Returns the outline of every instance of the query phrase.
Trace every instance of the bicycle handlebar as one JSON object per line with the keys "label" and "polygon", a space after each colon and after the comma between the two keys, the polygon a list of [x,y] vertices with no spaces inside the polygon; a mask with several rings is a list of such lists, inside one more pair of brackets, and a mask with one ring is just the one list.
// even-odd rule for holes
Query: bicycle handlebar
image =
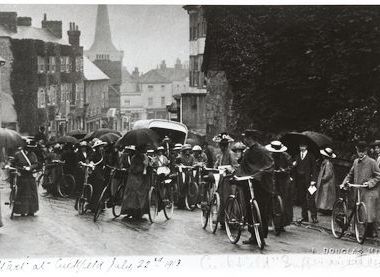
{"label": "bicycle handlebar", "polygon": [[355,184],[347,183],[348,187],[364,188],[366,188],[368,187],[368,185],[360,184]]}

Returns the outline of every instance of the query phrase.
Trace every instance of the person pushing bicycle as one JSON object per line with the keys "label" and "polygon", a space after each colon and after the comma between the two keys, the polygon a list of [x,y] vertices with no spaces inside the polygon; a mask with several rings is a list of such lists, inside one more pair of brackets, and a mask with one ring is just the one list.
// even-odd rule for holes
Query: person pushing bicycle
{"label": "person pushing bicycle", "polygon": [[368,149],[368,145],[364,142],[359,142],[356,146],[356,150],[358,157],[354,162],[350,170],[340,187],[342,188],[346,186],[347,183],[351,183],[360,184],[368,186],[364,188],[359,188],[361,193],[361,201],[363,201],[367,209],[368,217],[367,221],[368,223],[366,237],[377,237],[377,232],[374,227],[377,217],[377,213],[376,204],[378,200],[379,196],[378,190],[375,188],[380,180],[380,170],[375,160],[369,157],[367,153]]}
{"label": "person pushing bicycle", "polygon": [[[274,190],[274,161],[269,151],[259,143],[259,139],[264,135],[259,130],[247,129],[242,135],[244,144],[249,147],[244,151],[240,165],[235,175],[242,176],[250,176],[255,175],[254,184],[254,188],[256,197],[261,215],[262,221],[263,236],[266,238],[268,233],[268,209],[271,202],[271,197]],[[250,195],[249,186],[242,187],[242,193],[244,197],[244,204],[246,212],[246,216],[249,225],[252,225],[252,219],[249,201],[251,196]],[[244,244],[256,244],[256,239],[254,229],[251,227],[248,229],[252,236],[247,240],[242,242]]]}

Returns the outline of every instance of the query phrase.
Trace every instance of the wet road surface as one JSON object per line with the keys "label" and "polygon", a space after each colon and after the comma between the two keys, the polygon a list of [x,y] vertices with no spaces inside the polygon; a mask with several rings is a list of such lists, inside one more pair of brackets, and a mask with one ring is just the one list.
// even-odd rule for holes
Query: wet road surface
{"label": "wet road surface", "polygon": [[184,254],[239,254],[262,253],[266,254],[295,253],[322,253],[327,249],[334,251],[341,249],[373,249],[371,244],[358,245],[352,238],[336,239],[330,234],[317,229],[309,229],[294,225],[288,226],[286,232],[277,238],[271,231],[266,241],[268,246],[262,251],[252,245],[242,245],[242,241],[247,239],[249,233],[245,231],[237,245],[231,244],[224,231],[218,230],[214,236],[210,231],[201,229],[199,209],[192,212],[176,209],[171,220],[165,220],[163,213],[160,214],[158,223],[151,224],[147,218],[137,222],[120,217],[114,220],[110,208],[102,215],[97,223],[93,223],[93,218],[91,214],[79,216],[74,209],[74,199],[57,199],[40,196],[40,209],[35,217],[21,217],[17,216],[11,221],[9,217],[11,211],[4,204],[9,192],[8,188],[0,189],[4,227],[0,228],[0,258],[33,257],[98,256],[125,255],[161,255]]}

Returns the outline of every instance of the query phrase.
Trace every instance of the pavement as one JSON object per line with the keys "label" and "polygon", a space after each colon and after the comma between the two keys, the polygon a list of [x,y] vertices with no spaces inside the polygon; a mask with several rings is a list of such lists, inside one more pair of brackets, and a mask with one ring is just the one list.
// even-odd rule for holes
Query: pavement
{"label": "pavement", "polygon": [[[159,216],[159,222],[151,224],[146,216],[140,221],[134,221],[122,217],[114,219],[109,208],[94,224],[92,214],[80,215],[74,210],[74,199],[61,199],[41,196],[42,191],[40,191],[40,209],[35,217],[21,217],[17,216],[11,221],[10,216],[10,209],[3,205],[9,194],[9,186],[0,187],[2,214],[4,227],[0,228],[0,258],[23,258],[89,256],[158,255],[252,254],[280,254],[289,253],[296,254],[319,253],[323,254],[327,251],[340,251],[340,249],[354,249],[369,253],[375,249],[380,252],[380,247],[368,240],[362,245],[357,244],[354,238],[348,237],[336,240],[329,232],[327,226],[327,220],[321,218],[321,223],[315,226],[304,224],[293,224],[285,228],[286,232],[277,237],[271,231],[266,240],[267,245],[262,252],[254,245],[243,245],[242,241],[249,237],[248,231],[243,231],[242,237],[237,244],[231,244],[226,235],[225,231],[219,230],[214,235],[208,230],[202,230],[200,221],[201,213],[197,209],[193,212],[175,209],[173,218],[166,221],[162,212]],[[298,215],[299,208],[295,209],[295,219]]]}

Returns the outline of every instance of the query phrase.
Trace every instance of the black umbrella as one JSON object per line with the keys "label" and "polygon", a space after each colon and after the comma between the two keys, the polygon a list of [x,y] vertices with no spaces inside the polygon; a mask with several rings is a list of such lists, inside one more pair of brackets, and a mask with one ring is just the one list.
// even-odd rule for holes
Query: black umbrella
{"label": "black umbrella", "polygon": [[95,138],[99,138],[103,135],[109,133],[113,133],[118,135],[121,136],[121,133],[115,130],[114,130],[107,128],[100,128],[86,135],[83,139],[84,140],[91,140]]}
{"label": "black umbrella", "polygon": [[321,148],[328,146],[331,146],[333,142],[331,138],[323,134],[317,132],[311,131],[303,131],[305,132],[301,132],[310,139]]}
{"label": "black umbrella", "polygon": [[58,138],[57,138],[55,142],[58,143],[74,144],[78,143],[78,140],[75,138],[71,136],[69,136],[65,135],[67,136],[62,136]]}
{"label": "black umbrella", "polygon": [[83,130],[74,130],[76,131],[69,132],[67,135],[71,136],[79,140],[83,139],[87,134],[87,132]]}
{"label": "black umbrella", "polygon": [[158,134],[154,131],[150,129],[144,128],[140,129],[132,130],[126,133],[116,144],[117,147],[123,147],[129,145],[133,145],[137,146],[142,145],[148,145],[157,146],[158,144],[158,138],[159,138]]}
{"label": "black umbrella", "polygon": [[116,142],[121,136],[117,135],[119,134],[112,133],[108,133],[106,134],[105,134],[99,137],[99,139],[103,141],[109,143],[107,144],[112,144]]}

